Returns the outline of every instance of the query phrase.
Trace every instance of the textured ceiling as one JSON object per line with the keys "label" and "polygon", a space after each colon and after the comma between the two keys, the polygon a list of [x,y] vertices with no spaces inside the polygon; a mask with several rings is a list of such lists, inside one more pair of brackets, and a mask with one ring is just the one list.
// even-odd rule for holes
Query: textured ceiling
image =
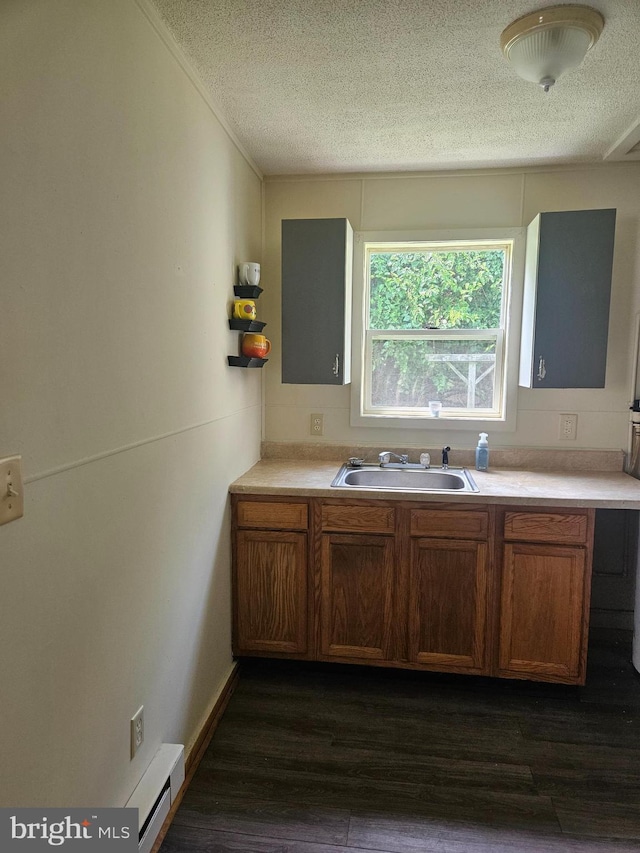
{"label": "textured ceiling", "polygon": [[420,170],[600,161],[640,117],[640,0],[591,0],[606,20],[604,32],[579,69],[567,73],[548,94],[517,77],[501,53],[499,40],[502,29],[517,17],[549,4],[520,0],[153,0],[154,5],[242,143],[265,175],[323,172]]}

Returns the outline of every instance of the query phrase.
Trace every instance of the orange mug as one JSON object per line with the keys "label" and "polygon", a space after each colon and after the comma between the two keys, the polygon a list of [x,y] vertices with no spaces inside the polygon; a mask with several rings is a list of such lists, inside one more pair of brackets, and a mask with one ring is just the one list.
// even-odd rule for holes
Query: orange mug
{"label": "orange mug", "polygon": [[271,352],[271,343],[264,335],[249,333],[243,335],[242,344],[242,354],[249,357],[265,358]]}

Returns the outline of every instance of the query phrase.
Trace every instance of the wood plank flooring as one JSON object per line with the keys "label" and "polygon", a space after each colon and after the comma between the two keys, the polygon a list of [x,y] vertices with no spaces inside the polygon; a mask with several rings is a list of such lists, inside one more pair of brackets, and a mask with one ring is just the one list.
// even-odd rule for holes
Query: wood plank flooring
{"label": "wood plank flooring", "polygon": [[591,637],[587,686],[582,688],[365,668],[261,660],[243,662],[239,684],[161,848],[161,853],[346,853],[365,850],[390,853],[628,853],[640,851],[640,680],[630,664],[631,633],[594,630]]}

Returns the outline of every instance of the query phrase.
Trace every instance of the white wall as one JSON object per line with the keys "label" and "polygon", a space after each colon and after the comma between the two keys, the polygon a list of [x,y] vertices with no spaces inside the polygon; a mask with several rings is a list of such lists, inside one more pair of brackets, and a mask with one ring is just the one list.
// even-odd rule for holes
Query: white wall
{"label": "white wall", "polygon": [[[526,226],[539,211],[608,207],[618,208],[606,386],[603,390],[517,390],[517,424],[514,431],[497,433],[489,439],[493,446],[627,449],[629,413],[636,315],[640,307],[640,163],[609,166],[476,172],[472,173],[413,175],[324,176],[316,178],[267,178],[265,184],[265,250],[263,272],[270,285],[264,296],[269,332],[274,345],[272,364],[266,376],[266,439],[277,442],[310,442],[309,414],[324,413],[324,435],[320,441],[329,443],[432,447],[447,441],[459,447],[475,447],[478,430],[447,432],[426,421],[417,428],[399,430],[350,426],[350,387],[281,385],[278,356],[280,337],[280,223],[282,218],[348,217],[355,231],[385,231]],[[558,437],[560,412],[578,412],[578,434],[576,442],[561,442]],[[301,321],[313,323],[312,316]]]}
{"label": "white wall", "polygon": [[[161,741],[192,743],[231,669],[228,484],[259,457],[262,382],[258,372],[227,368],[225,355],[237,353],[237,337],[226,325],[236,262],[261,257],[261,181],[134,0],[11,0],[0,4],[0,250],[2,277],[0,292],[0,456],[22,453],[26,483],[25,518],[0,528],[0,710],[0,806],[113,806],[125,803]],[[146,743],[132,762],[129,757],[129,720],[141,703],[145,705]]]}

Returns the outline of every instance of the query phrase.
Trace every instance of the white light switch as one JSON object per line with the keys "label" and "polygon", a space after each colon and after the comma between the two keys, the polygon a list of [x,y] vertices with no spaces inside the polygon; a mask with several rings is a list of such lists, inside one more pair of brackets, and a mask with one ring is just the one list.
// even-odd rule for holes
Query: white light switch
{"label": "white light switch", "polygon": [[24,505],[23,486],[20,455],[0,459],[0,526],[23,516],[24,512]]}

